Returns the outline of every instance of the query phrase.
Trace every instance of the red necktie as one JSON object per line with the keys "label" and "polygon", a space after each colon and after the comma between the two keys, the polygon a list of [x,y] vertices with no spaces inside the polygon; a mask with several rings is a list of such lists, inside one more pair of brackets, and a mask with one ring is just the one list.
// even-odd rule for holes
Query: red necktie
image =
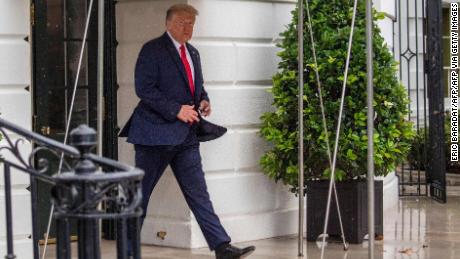
{"label": "red necktie", "polygon": [[195,89],[192,74],[191,68],[186,56],[185,47],[186,46],[182,45],[180,47],[181,59],[186,71],[187,77],[189,82],[189,86],[192,96],[194,96],[194,93]]}

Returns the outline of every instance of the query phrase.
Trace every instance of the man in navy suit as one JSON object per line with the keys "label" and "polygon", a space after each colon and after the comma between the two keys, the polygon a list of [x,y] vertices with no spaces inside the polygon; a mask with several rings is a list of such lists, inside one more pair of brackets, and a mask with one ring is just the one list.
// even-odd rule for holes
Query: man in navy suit
{"label": "man in navy suit", "polygon": [[135,70],[135,89],[140,101],[120,135],[128,137],[127,141],[135,145],[135,158],[136,166],[144,170],[145,174],[142,184],[143,190],[143,197],[142,206],[144,213],[141,221],[143,221],[151,193],[167,166],[170,165],[182,191],[188,205],[194,214],[208,244],[210,249],[216,253],[216,258],[243,258],[255,250],[254,246],[247,247],[242,249],[230,245],[231,240],[214,211],[208,192],[202,167],[196,130],[201,115],[208,116],[211,112],[211,107],[208,95],[203,86],[203,79],[199,52],[187,42],[192,38],[195,19],[199,12],[193,7],[185,4],[178,4],[169,8],[166,17],[166,25],[167,31],[160,37],[147,42],[140,51]]}

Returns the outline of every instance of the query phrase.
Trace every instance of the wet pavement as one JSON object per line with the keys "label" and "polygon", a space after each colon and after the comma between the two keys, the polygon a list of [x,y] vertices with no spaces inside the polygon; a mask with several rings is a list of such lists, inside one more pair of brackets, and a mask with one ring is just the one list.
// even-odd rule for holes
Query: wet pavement
{"label": "wet pavement", "polygon": [[[448,204],[441,204],[426,197],[420,198],[409,197],[400,199],[399,204],[393,208],[385,211],[384,224],[384,239],[375,242],[375,259],[398,259],[402,258],[431,259],[455,259],[460,258],[460,197],[448,197]],[[297,236],[289,236],[235,244],[239,246],[254,245],[258,248],[248,259],[292,259],[297,258]],[[207,248],[197,249],[180,249],[143,245],[142,249],[143,259],[183,259],[188,258],[199,259],[214,258],[213,254]],[[368,244],[365,240],[364,244],[350,246],[348,251],[344,251],[340,243],[331,243],[327,245],[324,258],[333,259],[361,259],[368,258]],[[318,259],[321,253],[320,243],[306,242],[306,253],[303,258]],[[102,241],[102,258],[116,258],[115,249],[115,243],[111,241]],[[54,247],[51,245],[47,258],[54,258]]]}

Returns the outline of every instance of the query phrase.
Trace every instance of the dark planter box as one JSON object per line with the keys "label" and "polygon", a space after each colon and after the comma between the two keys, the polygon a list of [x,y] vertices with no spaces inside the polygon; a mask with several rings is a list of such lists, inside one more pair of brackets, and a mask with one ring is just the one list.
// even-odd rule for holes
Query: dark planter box
{"label": "dark planter box", "polygon": [[[367,184],[367,180],[356,180],[358,181],[338,182],[336,184],[344,230],[347,242],[357,244],[362,243],[365,235],[368,234],[368,221]],[[307,183],[307,241],[316,241],[318,237],[323,232],[328,194],[329,180],[325,181],[313,181]],[[383,181],[375,181],[375,235],[383,235]],[[334,193],[332,193],[329,221],[327,234],[332,238],[336,237],[341,238],[341,234],[339,222],[334,195]]]}

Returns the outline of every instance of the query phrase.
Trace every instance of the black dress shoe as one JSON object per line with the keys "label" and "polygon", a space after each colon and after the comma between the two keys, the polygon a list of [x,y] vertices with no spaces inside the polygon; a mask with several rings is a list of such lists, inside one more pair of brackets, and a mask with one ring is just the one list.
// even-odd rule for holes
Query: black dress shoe
{"label": "black dress shoe", "polygon": [[219,247],[216,251],[216,259],[233,259],[244,258],[248,256],[253,252],[255,251],[255,246],[251,246],[243,248],[238,248],[229,244],[227,244],[222,247]]}

